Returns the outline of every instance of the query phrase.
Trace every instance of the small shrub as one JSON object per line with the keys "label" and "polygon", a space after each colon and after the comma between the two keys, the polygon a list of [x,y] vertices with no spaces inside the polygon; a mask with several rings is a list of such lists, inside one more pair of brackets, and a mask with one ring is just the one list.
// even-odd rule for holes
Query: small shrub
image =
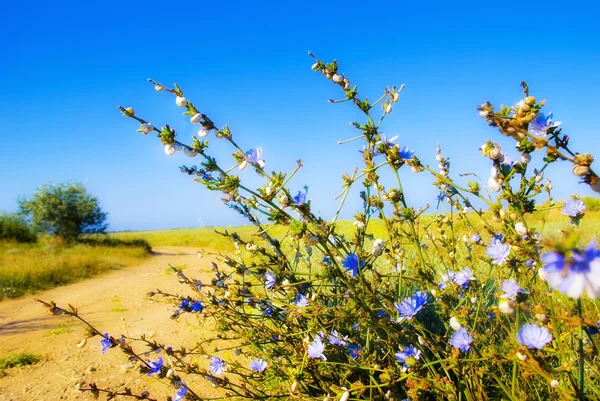
{"label": "small shrub", "polygon": [[582,198],[586,206],[587,210],[594,211],[600,211],[600,199],[589,197]]}
{"label": "small shrub", "polygon": [[31,228],[23,218],[16,214],[2,213],[0,215],[0,240],[14,241],[27,243],[36,241],[37,237]]}
{"label": "small shrub", "polygon": [[36,363],[40,361],[40,357],[39,355],[27,352],[23,352],[18,354],[9,354],[1,358],[0,359],[0,376],[4,376],[6,374],[5,371],[6,369],[24,366],[31,365]]}

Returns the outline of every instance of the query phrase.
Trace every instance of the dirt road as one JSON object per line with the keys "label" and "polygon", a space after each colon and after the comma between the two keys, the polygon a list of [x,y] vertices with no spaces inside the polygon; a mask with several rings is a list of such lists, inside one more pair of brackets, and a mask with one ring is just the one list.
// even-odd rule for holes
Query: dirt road
{"label": "dirt road", "polygon": [[[100,388],[108,386],[114,389],[123,384],[136,391],[148,390],[153,398],[165,400],[168,395],[174,396],[176,389],[164,383],[139,373],[134,365],[118,350],[112,349],[102,356],[99,336],[89,339],[87,346],[80,348],[76,346],[84,336],[85,330],[83,324],[73,319],[49,315],[33,296],[27,296],[20,299],[0,301],[0,356],[27,351],[43,355],[43,362],[30,366],[7,370],[7,376],[0,378],[0,401],[30,400],[93,400],[91,393],[81,393],[78,389],[81,383],[96,382]],[[171,320],[170,315],[174,307],[163,303],[152,303],[145,298],[146,293],[157,288],[174,293],[188,294],[189,290],[178,283],[174,275],[168,272],[167,265],[185,266],[186,273],[197,278],[202,278],[199,269],[208,265],[210,259],[199,259],[194,249],[163,247],[154,250],[154,255],[141,265],[114,271],[77,283],[38,293],[34,296],[47,301],[53,300],[60,306],[74,305],[84,317],[100,330],[118,338],[121,333],[125,333],[124,323],[131,336],[145,334],[162,343],[177,345],[194,343],[193,337],[197,337],[184,320]],[[216,395],[215,390],[203,379],[193,380],[194,390],[201,395]]]}

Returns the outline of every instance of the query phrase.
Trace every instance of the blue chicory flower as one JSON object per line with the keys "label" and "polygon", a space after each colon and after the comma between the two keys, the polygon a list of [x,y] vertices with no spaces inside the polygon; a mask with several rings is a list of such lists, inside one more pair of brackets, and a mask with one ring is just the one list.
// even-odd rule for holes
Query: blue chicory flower
{"label": "blue chicory flower", "polygon": [[562,122],[552,122],[553,114],[551,111],[547,116],[542,112],[540,111],[537,116],[530,124],[529,129],[532,135],[539,137],[545,137],[550,129],[558,127]]}
{"label": "blue chicory flower", "polygon": [[600,321],[598,321],[595,326],[589,326],[586,328],[587,332],[591,335],[595,335],[599,333],[600,333]]}
{"label": "blue chicory flower", "polygon": [[472,275],[472,271],[468,267],[464,267],[463,269],[455,273],[453,277],[453,281],[458,285],[464,288],[468,287],[469,281],[475,280],[474,276]]}
{"label": "blue chicory flower", "polygon": [[160,374],[163,364],[163,360],[160,356],[156,362],[150,361],[148,362],[149,368],[148,372],[148,376],[150,376],[153,374]]}
{"label": "blue chicory flower", "polygon": [[481,241],[482,240],[480,235],[478,234],[474,234],[470,237],[470,241],[473,243],[480,243]]}
{"label": "blue chicory flower", "polygon": [[354,345],[350,344],[345,347],[348,349],[350,356],[354,359],[358,359],[359,355],[360,357],[360,352],[362,348],[363,347],[359,344],[360,345]]}
{"label": "blue chicory flower", "polygon": [[501,288],[504,293],[500,298],[506,298],[515,299],[519,293],[527,293],[529,292],[521,288],[519,284],[513,278],[508,280],[504,280],[501,286]]}
{"label": "blue chicory flower", "polygon": [[529,259],[525,262],[525,266],[529,268],[532,268],[534,266],[535,262],[533,259]]}
{"label": "blue chicory flower", "polygon": [[213,357],[210,362],[209,367],[212,374],[216,376],[219,376],[225,372],[226,363],[220,358],[218,357]]}
{"label": "blue chicory flower", "polygon": [[350,273],[352,277],[357,277],[359,268],[362,268],[365,264],[364,262],[360,262],[360,265],[358,256],[354,253],[350,253],[342,262],[342,266],[346,268]]}
{"label": "blue chicory flower", "polygon": [[402,159],[412,159],[412,158],[414,155],[414,151],[406,146],[404,146],[399,152],[399,157]]}
{"label": "blue chicory flower", "polygon": [[323,353],[324,351],[324,344],[323,344],[321,336],[317,335],[314,339],[312,343],[308,345],[308,357],[311,358],[320,359],[325,361],[327,359]]}
{"label": "blue chicory flower", "polygon": [[304,295],[300,294],[297,295],[297,300],[293,302],[294,305],[300,307],[305,307],[309,305],[309,301],[308,300]]}
{"label": "blue chicory flower", "polygon": [[473,342],[473,338],[467,331],[464,327],[462,327],[454,333],[450,339],[450,343],[453,347],[458,349],[462,352],[467,352],[470,348],[471,343]]}
{"label": "blue chicory flower", "polygon": [[447,284],[448,283],[453,281],[456,273],[452,271],[448,271],[447,273],[442,274],[442,282],[437,286],[442,290],[446,288]]}
{"label": "blue chicory flower", "polygon": [[409,366],[406,360],[413,359],[416,361],[420,360],[421,351],[416,349],[413,345],[409,345],[404,347],[404,349],[399,351],[394,354],[396,358],[399,363],[403,364],[403,372],[407,370]]}
{"label": "blue chicory flower", "polygon": [[188,299],[184,299],[180,304],[178,307],[179,309],[186,310],[189,308],[190,302]]}
{"label": "blue chicory flower", "polygon": [[545,327],[541,327],[536,325],[528,324],[521,327],[517,333],[516,337],[519,343],[531,349],[537,349],[539,350],[552,341],[553,337]]}
{"label": "blue chicory flower", "polygon": [[250,369],[251,369],[255,372],[262,372],[266,369],[268,365],[266,360],[260,359],[255,359],[250,361]]}
{"label": "blue chicory flower", "polygon": [[111,348],[113,344],[108,333],[105,333],[103,338],[102,338],[100,342],[102,347],[102,354],[104,354],[107,350]]}
{"label": "blue chicory flower", "polygon": [[501,239],[494,237],[491,241],[489,245],[486,249],[486,254],[493,259],[493,264],[501,265],[507,260],[510,253],[511,246],[506,244],[502,243]]}
{"label": "blue chicory flower", "polygon": [[260,147],[255,148],[257,149],[251,149],[246,152],[246,160],[251,163],[257,164],[260,168],[264,168],[265,164],[264,160],[262,160],[262,148]]}
{"label": "blue chicory flower", "polygon": [[187,388],[184,383],[182,383],[177,392],[173,401],[180,401],[184,399],[187,393]]}
{"label": "blue chicory flower", "polygon": [[595,240],[592,240],[585,250],[577,250],[573,251],[571,258],[566,262],[564,255],[558,252],[551,252],[543,254],[541,258],[544,263],[543,267],[548,284],[571,298],[580,298],[584,291],[593,299],[600,297],[600,253],[597,249]]}
{"label": "blue chicory flower", "polygon": [[270,271],[265,274],[265,287],[266,289],[270,289],[273,288],[276,283],[276,279],[274,273]]}
{"label": "blue chicory flower", "polygon": [[199,300],[197,300],[191,304],[190,307],[189,307],[192,312],[195,312],[200,313],[205,308]]}
{"label": "blue chicory flower", "polygon": [[331,334],[328,335],[328,339],[331,344],[343,347],[347,345],[348,336],[343,336],[336,331],[338,330],[333,330]]}
{"label": "blue chicory flower", "polygon": [[563,215],[575,218],[575,217],[579,217],[586,208],[585,203],[581,200],[569,200],[564,202],[562,212]]}
{"label": "blue chicory flower", "polygon": [[296,206],[301,206],[305,204],[306,202],[306,196],[307,196],[306,192],[304,192],[298,191],[298,194],[294,197],[293,198],[293,204]]}
{"label": "blue chicory flower", "polygon": [[414,296],[403,299],[401,302],[397,302],[394,304],[397,310],[400,315],[397,320],[399,323],[405,319],[410,321],[424,306],[427,302],[428,296],[426,292],[418,291]]}

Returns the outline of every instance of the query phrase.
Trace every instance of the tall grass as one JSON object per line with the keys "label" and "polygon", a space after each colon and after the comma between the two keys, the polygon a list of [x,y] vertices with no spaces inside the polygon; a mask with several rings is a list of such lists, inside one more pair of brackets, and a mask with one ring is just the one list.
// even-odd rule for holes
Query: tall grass
{"label": "tall grass", "polygon": [[28,293],[51,288],[73,282],[108,270],[130,266],[138,264],[148,255],[148,247],[143,242],[132,245],[126,243],[113,241],[111,245],[97,245],[90,241],[85,243],[66,246],[48,239],[42,239],[38,244],[25,244],[13,242],[0,241],[0,299],[7,297],[17,297]]}

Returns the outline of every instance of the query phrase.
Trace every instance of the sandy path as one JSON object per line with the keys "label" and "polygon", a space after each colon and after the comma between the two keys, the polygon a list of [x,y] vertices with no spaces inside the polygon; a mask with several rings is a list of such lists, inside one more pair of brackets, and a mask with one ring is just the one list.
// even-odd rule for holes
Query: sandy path
{"label": "sandy path", "polygon": [[[60,316],[51,316],[30,296],[15,300],[0,301],[0,355],[28,351],[44,355],[44,360],[36,365],[8,370],[8,375],[0,378],[0,401],[31,400],[93,400],[91,393],[82,393],[77,390],[81,382],[95,382],[101,387],[115,388],[132,380],[128,385],[133,390],[149,390],[152,397],[163,400],[168,395],[174,396],[175,389],[156,380],[140,374],[120,351],[112,349],[102,356],[99,337],[90,338],[87,346],[81,349],[76,347],[85,332],[83,323]],[[209,263],[210,259],[198,259],[194,248],[155,248],[155,254],[141,265],[114,271],[77,283],[38,293],[35,297],[48,301],[53,300],[60,306],[74,305],[84,317],[99,329],[116,337],[124,332],[124,318],[131,336],[145,334],[162,343],[177,345],[194,343],[185,319],[171,320],[170,314],[174,307],[161,303],[152,303],[144,299],[147,292],[159,288],[164,291],[188,294],[189,290],[177,282],[174,275],[167,272],[167,265],[185,266],[186,274],[205,280],[198,271]],[[215,395],[215,390],[204,380],[194,382],[193,390],[203,395]]]}

